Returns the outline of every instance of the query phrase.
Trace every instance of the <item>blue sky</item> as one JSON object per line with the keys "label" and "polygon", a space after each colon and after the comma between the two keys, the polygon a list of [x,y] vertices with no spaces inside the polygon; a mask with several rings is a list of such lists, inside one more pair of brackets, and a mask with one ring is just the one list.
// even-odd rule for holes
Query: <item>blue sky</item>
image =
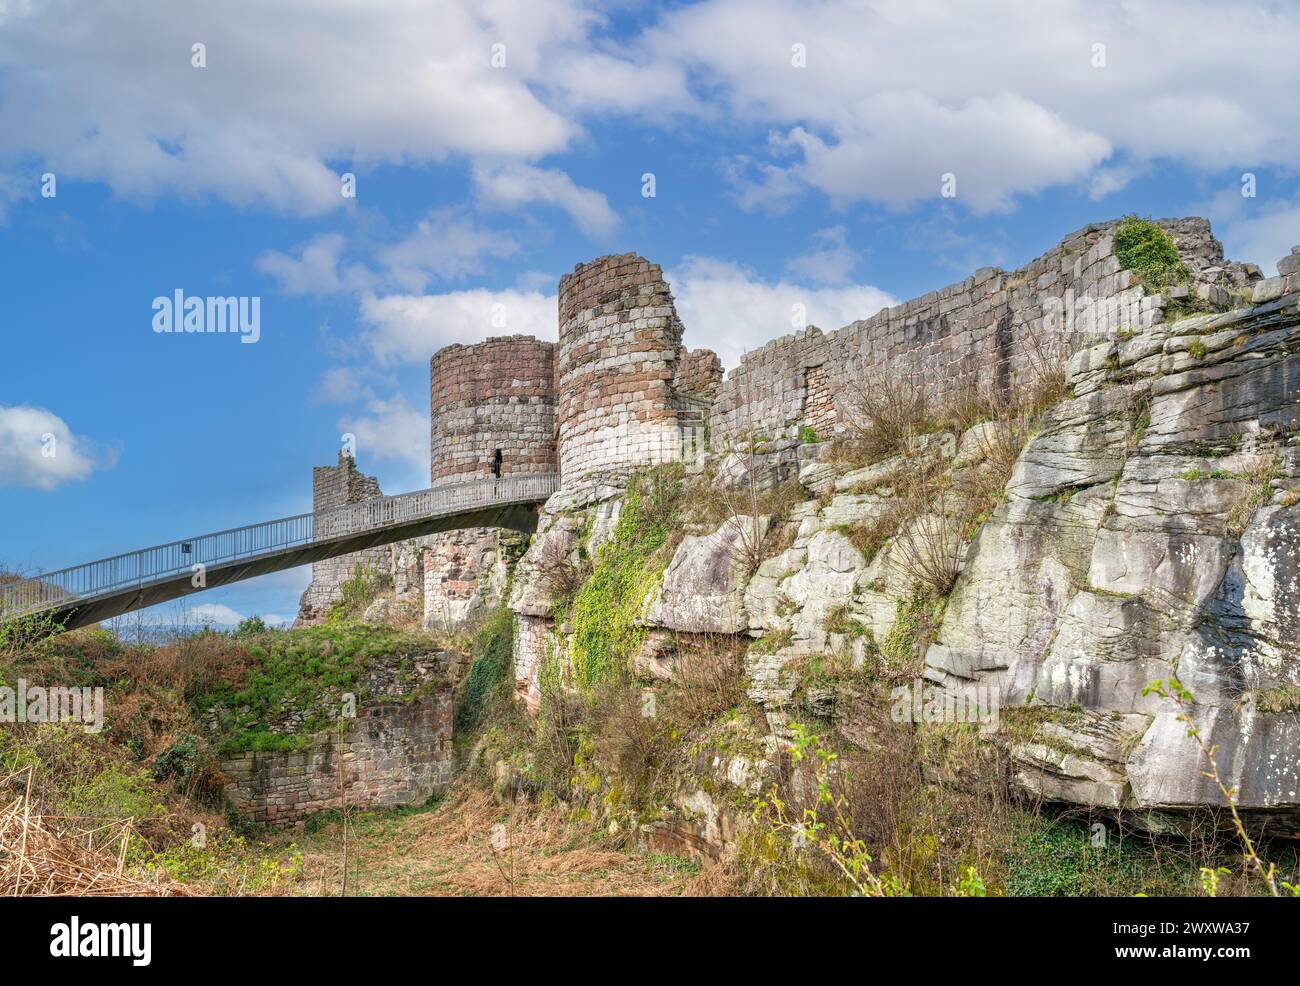
{"label": "blue sky", "polygon": [[[980,265],[1019,265],[1086,223],[1127,214],[1209,216],[1230,257],[1259,263],[1266,273],[1300,236],[1300,14],[1292,4],[805,2],[716,0],[659,7],[581,2],[221,2],[183,9],[162,0],[0,3],[0,258],[4,352],[0,367],[0,561],[21,570],[51,569],[181,537],[310,509],[310,467],[331,462],[343,431],[357,435],[359,465],[395,493],[427,481],[427,359],[440,346],[515,331],[555,338],[555,281],[578,261],[633,249],[665,267],[692,345],[715,348],[730,368],[741,352],[787,332],[793,303],[827,329],[958,279]],[[260,338],[154,333],[152,300],[180,289],[191,295],[260,297]],[[309,574],[302,569],[195,596],[207,615],[292,614]],[[356,198],[341,195],[343,173],[356,175]],[[942,174],[956,176],[956,196],[940,196]],[[39,454],[45,433],[57,436],[57,456]],[[1255,196],[1242,196],[1243,174],[1254,174]]]}

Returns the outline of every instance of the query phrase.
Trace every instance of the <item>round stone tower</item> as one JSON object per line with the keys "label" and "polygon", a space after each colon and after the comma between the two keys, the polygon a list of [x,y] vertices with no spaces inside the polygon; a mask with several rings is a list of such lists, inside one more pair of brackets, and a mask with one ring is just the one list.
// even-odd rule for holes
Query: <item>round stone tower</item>
{"label": "round stone tower", "polygon": [[633,253],[601,257],[561,277],[559,289],[559,345],[556,366],[558,383],[559,461],[564,486],[586,475],[619,472],[681,458],[682,438],[674,383],[683,329],[660,267]]}
{"label": "round stone tower", "polygon": [[473,345],[451,345],[439,351],[431,361],[431,486],[491,476],[498,469],[501,476],[554,472],[557,466],[556,444],[555,345],[529,336],[494,337]]}

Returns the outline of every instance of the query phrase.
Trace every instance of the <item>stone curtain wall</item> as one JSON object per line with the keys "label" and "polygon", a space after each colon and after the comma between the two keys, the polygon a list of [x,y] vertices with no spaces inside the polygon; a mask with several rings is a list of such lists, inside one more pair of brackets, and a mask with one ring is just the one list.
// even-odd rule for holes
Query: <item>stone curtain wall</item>
{"label": "stone curtain wall", "polygon": [[[559,289],[559,348],[557,362],[559,405],[559,461],[566,486],[581,478],[603,474],[624,474],[633,468],[680,459],[682,446],[675,387],[683,330],[660,267],[633,253],[602,257],[561,277]],[[692,376],[703,379],[702,363],[692,358]]]}
{"label": "stone curtain wall", "polygon": [[[342,584],[353,577],[357,565],[384,575],[389,574],[392,566],[392,552],[390,546],[381,546],[312,563],[312,581],[301,597],[298,617],[294,625],[304,625],[319,622],[331,606],[340,600]],[[376,478],[362,474],[357,468],[353,457],[341,450],[337,466],[313,467],[313,511],[354,503],[383,495]]]}
{"label": "stone curtain wall", "polygon": [[300,751],[248,752],[219,764],[229,780],[224,792],[231,806],[256,824],[285,825],[301,822],[318,811],[340,808],[341,798],[354,807],[386,807],[421,803],[452,782],[453,770],[452,731],[454,708],[453,690],[449,686],[414,701],[387,701],[361,708],[340,737],[336,729],[313,734],[306,749]]}
{"label": "stone curtain wall", "polygon": [[495,451],[502,451],[502,475],[549,473],[557,469],[556,434],[555,344],[520,335],[490,338],[476,345],[452,345],[441,350],[431,359],[431,486],[491,475]]}
{"label": "stone curtain wall", "polygon": [[444,532],[425,539],[423,570],[423,624],[426,629],[452,631],[466,625],[475,617],[500,604],[507,574],[506,559],[503,555],[503,537],[513,536],[496,528],[475,527]]}
{"label": "stone curtain wall", "polygon": [[[1141,332],[1162,318],[1161,298],[1146,295],[1133,273],[1121,269],[1114,253],[1113,222],[1085,227],[1042,256],[1013,272],[984,267],[964,280],[826,334],[815,327],[781,338],[747,355],[722,384],[709,422],[715,444],[724,446],[746,435],[793,438],[805,424],[822,433],[821,422],[842,421],[855,390],[875,379],[910,377],[922,384],[937,402],[955,396],[974,383],[1006,387],[1011,380],[1029,378],[1045,364],[1060,365],[1066,354],[1125,327]],[[1195,282],[1213,295],[1247,283],[1246,265],[1224,264],[1222,248],[1202,218],[1159,221],[1175,240]],[[820,387],[819,368],[836,403],[829,415],[815,392],[809,401],[809,381]]]}

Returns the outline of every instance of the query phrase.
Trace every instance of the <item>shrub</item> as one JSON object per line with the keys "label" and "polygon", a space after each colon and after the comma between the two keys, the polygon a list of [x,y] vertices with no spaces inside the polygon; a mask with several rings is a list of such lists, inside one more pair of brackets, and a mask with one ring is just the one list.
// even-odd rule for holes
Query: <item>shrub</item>
{"label": "shrub", "polygon": [[1154,222],[1129,215],[1121,221],[1115,231],[1114,240],[1117,258],[1121,266],[1136,273],[1147,287],[1155,290],[1188,280],[1189,272],[1182,262],[1176,245],[1172,237]]}
{"label": "shrub", "polygon": [[891,559],[911,585],[919,587],[923,593],[937,597],[946,596],[955,583],[964,562],[966,519],[964,512],[970,509],[969,499],[955,494],[943,472],[942,463],[923,460],[900,472],[895,489],[895,519],[897,526]]}
{"label": "shrub", "polygon": [[242,639],[258,635],[267,631],[268,627],[259,615],[252,615],[240,621],[234,632],[234,637]]}
{"label": "shrub", "polygon": [[592,573],[592,564],[584,546],[580,542],[575,553],[565,552],[563,543],[554,539],[547,539],[537,563],[537,577],[543,589],[553,601],[553,611],[563,611]]}
{"label": "shrub", "polygon": [[327,619],[334,621],[359,618],[368,606],[391,585],[391,577],[381,574],[375,566],[358,563],[354,567],[352,575],[341,585],[341,600],[333,605],[327,615]]}
{"label": "shrub", "polygon": [[743,658],[746,646],[744,639],[734,635],[712,634],[675,634],[676,659],[669,703],[670,710],[686,724],[701,725],[742,703],[745,698]]}
{"label": "shrub", "polygon": [[850,457],[868,462],[876,462],[908,450],[917,436],[930,430],[933,424],[929,399],[924,385],[915,378],[902,373],[895,375],[877,374],[850,386],[843,402],[847,428],[841,445]]}

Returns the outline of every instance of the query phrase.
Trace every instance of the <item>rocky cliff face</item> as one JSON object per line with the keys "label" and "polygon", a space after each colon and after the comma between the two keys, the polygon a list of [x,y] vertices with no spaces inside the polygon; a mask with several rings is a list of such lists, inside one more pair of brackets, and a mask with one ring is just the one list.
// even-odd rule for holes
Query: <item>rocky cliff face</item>
{"label": "rocky cliff face", "polygon": [[[790,722],[813,716],[829,720],[848,740],[871,742],[855,691],[809,681],[808,662],[835,659],[891,694],[898,690],[941,709],[975,708],[982,737],[1008,751],[1014,786],[1044,800],[1083,805],[1156,828],[1177,825],[1187,809],[1225,803],[1176,705],[1147,689],[1156,680],[1178,678],[1194,697],[1189,715],[1211,745],[1223,780],[1253,819],[1278,831],[1300,834],[1300,592],[1296,557],[1300,539],[1300,251],[1269,281],[1252,270],[1193,264],[1188,287],[1146,293],[1141,324],[1073,337],[1063,397],[1017,439],[1000,474],[993,460],[1008,441],[1005,421],[919,436],[901,454],[866,464],[828,455],[828,443],[769,440],[745,456],[716,454],[703,481],[730,507],[723,522],[690,526],[635,596],[633,668],[647,681],[674,674],[673,636],[711,634],[744,642],[748,695],[766,711],[768,755],[786,743]],[[622,485],[592,486],[556,493],[515,575],[509,604],[519,618],[515,654],[518,692],[535,710],[547,667],[563,670],[574,654],[574,627],[564,619],[564,583],[583,578],[615,531],[627,495]],[[717,829],[716,778],[679,794],[685,816]],[[944,492],[919,511],[898,509],[918,471],[940,478]],[[918,552],[940,562],[949,551],[955,577],[936,591],[918,585]],[[760,751],[738,772],[750,786],[767,764]],[[1198,296],[1202,307],[1234,309],[1178,318]]]}
{"label": "rocky cliff face", "polygon": [[1070,362],[1071,398],[1052,410],[1043,431],[1029,442],[1006,489],[1007,501],[981,529],[926,663],[926,676],[947,689],[978,682],[996,686],[1006,704],[1041,704],[1061,712],[1054,722],[1013,749],[1019,784],[1050,799],[1145,813],[1223,802],[1175,705],[1145,690],[1152,681],[1176,676],[1193,694],[1192,718],[1210,744],[1226,785],[1237,788],[1239,804],[1296,832],[1300,792],[1300,645],[1297,641],[1300,460],[1300,279],[1294,275],[1257,284],[1251,308],[1185,319],[1081,351]]}

